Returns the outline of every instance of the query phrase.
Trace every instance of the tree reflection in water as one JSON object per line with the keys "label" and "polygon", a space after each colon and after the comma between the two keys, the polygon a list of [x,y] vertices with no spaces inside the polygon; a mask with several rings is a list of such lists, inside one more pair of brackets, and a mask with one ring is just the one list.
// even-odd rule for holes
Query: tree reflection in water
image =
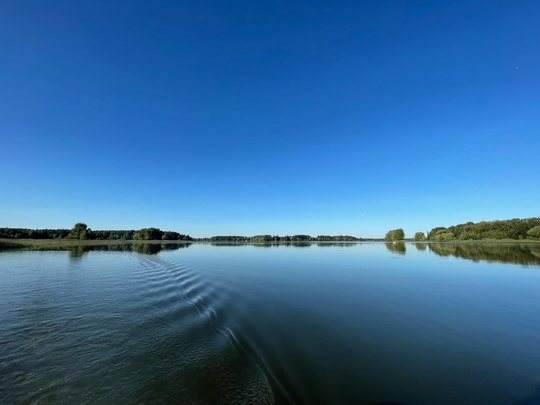
{"label": "tree reflection in water", "polygon": [[526,266],[533,265],[540,265],[540,244],[526,243],[429,243],[428,246],[430,251],[440,256],[452,256],[475,261],[475,262],[483,260],[490,262],[509,263],[518,264]]}
{"label": "tree reflection in water", "polygon": [[406,251],[406,248],[405,243],[401,242],[393,242],[391,243],[387,243],[385,244],[387,249],[391,251],[393,253],[402,254],[400,255],[405,255]]}
{"label": "tree reflection in water", "polygon": [[86,245],[80,245],[65,247],[60,247],[56,249],[45,249],[48,250],[67,250],[70,254],[70,258],[74,260],[79,259],[86,253],[92,251],[130,252],[134,252],[143,254],[152,255],[157,254],[163,250],[176,250],[189,247],[192,243],[134,243],[132,244],[123,244],[101,245],[90,246]]}

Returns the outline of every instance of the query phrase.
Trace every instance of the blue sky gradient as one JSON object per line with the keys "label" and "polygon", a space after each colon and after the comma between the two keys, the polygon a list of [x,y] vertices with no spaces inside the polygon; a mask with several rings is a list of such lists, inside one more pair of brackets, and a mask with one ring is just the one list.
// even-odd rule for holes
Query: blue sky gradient
{"label": "blue sky gradient", "polygon": [[69,228],[76,222],[85,222],[93,229],[136,229],[152,226],[196,236],[274,234],[350,234],[363,237],[382,237],[388,230],[402,227],[409,238],[417,231],[471,221],[539,216],[540,86],[540,3],[536,1],[189,1],[140,1],[42,2],[21,0],[0,3],[0,140],[3,171],[0,181],[0,226],[38,228]]}

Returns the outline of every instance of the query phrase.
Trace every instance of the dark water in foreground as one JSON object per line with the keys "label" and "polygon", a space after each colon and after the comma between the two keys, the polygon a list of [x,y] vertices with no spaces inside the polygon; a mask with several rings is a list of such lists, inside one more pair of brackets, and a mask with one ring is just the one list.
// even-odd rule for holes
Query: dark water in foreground
{"label": "dark water in foreground", "polygon": [[194,244],[175,250],[152,248],[119,249],[24,252],[0,252],[0,404],[37,403],[70,404],[74,403],[285,404],[370,404],[388,402],[407,404],[540,404],[540,245],[393,245],[366,243],[346,245],[269,246],[218,246]]}

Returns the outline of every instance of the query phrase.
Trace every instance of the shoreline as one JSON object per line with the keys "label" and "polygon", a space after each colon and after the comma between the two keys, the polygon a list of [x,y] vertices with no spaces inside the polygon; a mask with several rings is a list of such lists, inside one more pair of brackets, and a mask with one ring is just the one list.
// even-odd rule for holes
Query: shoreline
{"label": "shoreline", "polygon": [[5,249],[19,249],[26,250],[50,248],[56,248],[86,246],[102,246],[121,245],[144,244],[157,244],[161,245],[166,244],[186,244],[193,243],[193,241],[177,240],[90,240],[68,239],[16,239],[0,238],[0,250]]}
{"label": "shoreline", "polygon": [[[0,250],[14,249],[19,250],[29,250],[53,248],[66,248],[84,246],[102,246],[143,244],[146,245],[158,245],[189,244],[197,243],[204,244],[217,244],[217,242],[207,241],[163,240],[89,240],[67,239],[16,239],[0,238]],[[499,240],[495,239],[485,239],[481,240],[464,240],[440,242],[436,241],[417,241],[409,240],[397,241],[397,243],[430,244],[485,244],[489,243],[504,244],[513,243],[540,244],[540,240],[524,239],[520,240],[506,239]],[[345,244],[366,243],[394,243],[390,241],[378,240],[367,240],[365,241],[321,241],[289,242],[274,242],[260,243],[252,242],[240,243],[249,245],[266,244],[290,244],[298,243],[321,244],[332,244],[341,243]],[[229,242],[222,242],[222,244],[229,244]]]}

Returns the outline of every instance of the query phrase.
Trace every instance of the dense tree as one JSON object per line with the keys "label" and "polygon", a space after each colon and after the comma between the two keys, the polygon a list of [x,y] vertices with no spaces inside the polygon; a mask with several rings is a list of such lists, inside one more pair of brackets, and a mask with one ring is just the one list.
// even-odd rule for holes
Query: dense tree
{"label": "dense tree", "polygon": [[67,229],[37,229],[15,228],[0,228],[0,233],[2,238],[25,239],[52,239],[65,238],[71,231]]}
{"label": "dense tree", "polygon": [[443,227],[438,227],[434,228],[428,233],[427,238],[429,240],[434,240],[435,235],[436,235],[440,232],[447,232],[447,228]]}
{"label": "dense tree", "polygon": [[446,228],[439,228],[435,231],[430,231],[429,236],[429,240],[441,242],[451,241],[456,240],[456,236]]}
{"label": "dense tree", "polygon": [[134,241],[135,240],[162,240],[162,238],[164,234],[165,233],[158,228],[144,228],[140,230],[133,236]]}
{"label": "dense tree", "polygon": [[[15,228],[0,228],[0,238],[25,239],[60,239],[64,238],[75,239],[119,240],[133,240],[135,235],[139,231],[131,230],[90,230],[85,223],[77,223],[71,230],[67,229],[37,229]],[[191,236],[172,231],[167,231],[158,239],[167,240],[175,240],[190,241],[194,240]]]}
{"label": "dense tree", "polygon": [[163,233],[162,240],[192,240],[192,239],[189,235],[181,234],[177,232],[171,231],[164,231]]}
{"label": "dense tree", "polygon": [[291,241],[300,241],[298,242],[307,241],[311,241],[312,239],[313,238],[309,235],[305,235],[302,234],[298,235],[294,235],[291,237]]}
{"label": "dense tree", "polygon": [[97,239],[102,240],[133,240],[133,237],[136,232],[135,230],[100,230],[98,231],[93,231],[93,233]]}
{"label": "dense tree", "polygon": [[517,218],[509,220],[485,221],[477,223],[469,222],[448,227],[437,227],[432,229],[428,234],[427,239],[431,241],[471,240],[496,239],[494,240],[507,239],[512,239],[519,240],[535,237],[528,233],[534,227],[540,226],[540,218],[534,218],[522,219]]}
{"label": "dense tree", "polygon": [[76,223],[69,233],[66,237],[66,239],[81,239],[79,240],[93,239],[93,235],[91,230],[86,224],[82,223]]}
{"label": "dense tree", "polygon": [[422,232],[416,232],[414,236],[414,241],[425,241],[426,239],[426,237],[424,233]]}
{"label": "dense tree", "polygon": [[245,243],[250,241],[250,238],[245,236],[223,236],[219,235],[221,236],[213,236],[209,238],[203,239],[207,241],[220,243],[224,242]]}
{"label": "dense tree", "polygon": [[252,237],[251,238],[251,242],[256,243],[264,243],[271,242],[273,241],[273,237],[270,235],[257,235]]}
{"label": "dense tree", "polygon": [[405,239],[405,235],[403,229],[401,228],[397,228],[399,229],[392,230],[388,232],[387,233],[385,236],[385,240],[390,241],[396,241],[403,240]]}
{"label": "dense tree", "polygon": [[318,241],[356,241],[361,240],[361,238],[353,237],[355,236],[345,235],[339,235],[335,236],[325,235],[320,235],[315,239]]}
{"label": "dense tree", "polygon": [[532,238],[536,239],[540,239],[540,226],[536,226],[527,231],[527,235]]}

